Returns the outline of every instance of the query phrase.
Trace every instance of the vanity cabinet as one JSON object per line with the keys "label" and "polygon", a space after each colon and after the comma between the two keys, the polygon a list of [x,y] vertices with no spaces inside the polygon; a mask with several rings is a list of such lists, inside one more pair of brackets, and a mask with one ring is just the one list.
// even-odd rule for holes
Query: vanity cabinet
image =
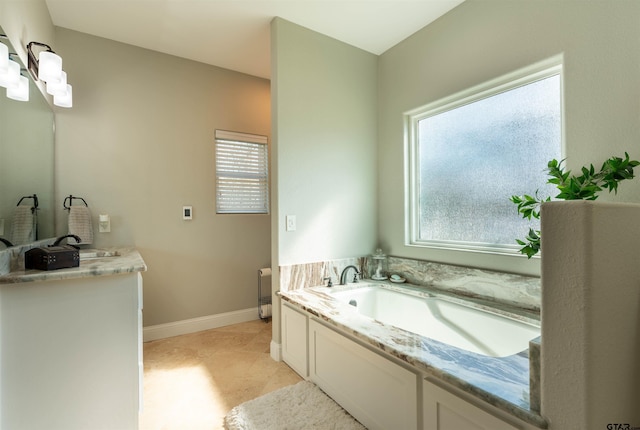
{"label": "vanity cabinet", "polygon": [[464,400],[452,393],[426,380],[423,380],[423,430],[514,430],[523,429],[526,427],[515,427]]}
{"label": "vanity cabinet", "polygon": [[8,284],[0,284],[1,372],[1,429],[37,430],[137,429],[142,389],[142,278],[140,272],[112,275]]}
{"label": "vanity cabinet", "polygon": [[310,379],[366,427],[371,430],[406,429],[418,429],[418,402],[417,393],[418,375],[373,352],[312,319],[309,322],[309,367]]}
{"label": "vanity cabinet", "polygon": [[308,319],[306,315],[284,303],[283,303],[281,316],[282,338],[282,358],[288,365],[300,375],[306,379],[308,376]]}

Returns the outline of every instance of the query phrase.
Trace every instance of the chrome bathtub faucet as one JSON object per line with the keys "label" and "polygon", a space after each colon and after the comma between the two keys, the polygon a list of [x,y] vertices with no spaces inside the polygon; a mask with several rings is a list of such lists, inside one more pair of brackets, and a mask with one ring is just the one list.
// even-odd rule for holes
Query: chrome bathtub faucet
{"label": "chrome bathtub faucet", "polygon": [[355,272],[354,277],[352,282],[357,283],[358,281],[358,277],[360,274],[357,267],[353,265],[348,265],[342,272],[340,278],[340,285],[346,285],[346,279],[349,269],[353,268]]}

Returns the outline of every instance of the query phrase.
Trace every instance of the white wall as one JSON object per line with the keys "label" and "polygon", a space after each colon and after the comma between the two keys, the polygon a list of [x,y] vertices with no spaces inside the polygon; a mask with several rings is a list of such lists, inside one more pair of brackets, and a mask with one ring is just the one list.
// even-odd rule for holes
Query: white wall
{"label": "white wall", "polygon": [[[274,117],[273,128],[277,134],[274,156],[277,160],[279,263],[283,265],[352,257],[371,252],[375,243],[376,137],[376,56],[283,20],[277,18],[274,22],[276,44],[273,59]],[[297,231],[284,232],[285,215],[297,215]]]}
{"label": "white wall", "polygon": [[[376,161],[377,57],[361,50],[276,17],[272,23],[272,93],[274,181],[275,187],[272,208],[272,267],[368,255],[373,251],[376,244],[376,198],[377,180]],[[285,231],[285,215],[296,215],[297,231]],[[274,340],[279,341],[278,306],[274,306]],[[273,281],[274,292],[278,289],[278,276]]]}
{"label": "white wall", "polygon": [[[74,91],[73,109],[57,109],[56,192],[60,201],[69,194],[85,197],[94,215],[95,246],[136,246],[150,268],[144,275],[144,325],[148,326],[251,308],[257,309],[257,270],[270,262],[270,215],[215,215],[214,129],[218,128],[266,135],[270,135],[270,88],[267,80],[59,28],[56,32],[57,52],[61,55]],[[111,214],[111,234],[97,233],[97,216],[101,213]],[[182,205],[193,205],[193,221],[182,221]],[[57,228],[60,233],[66,231],[67,214],[60,210]]]}
{"label": "white wall", "polygon": [[544,204],[542,211],[543,251],[542,286],[543,290],[541,367],[542,413],[550,422],[552,429],[606,429],[610,423],[626,423],[631,428],[640,424],[640,368],[637,363],[640,352],[640,268],[637,251],[640,240],[640,204],[631,204],[576,201]]}
{"label": "white wall", "polygon": [[[380,243],[388,253],[399,256],[537,275],[541,269],[539,260],[529,261],[525,258],[408,247],[404,242],[404,136],[402,114],[409,110],[558,54],[564,54],[564,82],[566,153],[568,168],[575,168],[590,163],[599,165],[611,155],[623,156],[627,150],[633,158],[640,159],[640,49],[640,3],[634,0],[602,1],[554,1],[468,0],[441,18],[381,55],[379,61],[379,203],[378,210]],[[618,200],[640,202],[640,180],[621,184]],[[611,196],[604,196],[601,200],[612,200]]]}

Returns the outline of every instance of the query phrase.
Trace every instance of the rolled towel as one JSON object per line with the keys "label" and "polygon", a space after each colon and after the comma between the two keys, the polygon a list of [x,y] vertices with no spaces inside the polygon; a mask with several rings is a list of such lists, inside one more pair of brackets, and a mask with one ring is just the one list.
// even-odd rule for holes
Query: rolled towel
{"label": "rolled towel", "polygon": [[10,238],[11,243],[15,245],[25,244],[36,240],[36,224],[37,220],[34,211],[30,205],[19,205],[15,208],[12,222]]}
{"label": "rolled towel", "polygon": [[[93,243],[93,230],[91,212],[87,206],[77,205],[79,206],[70,206],[68,222],[69,234],[73,234],[78,236],[82,239],[81,244],[89,244]],[[75,243],[75,239],[69,237],[68,242],[69,244]]]}

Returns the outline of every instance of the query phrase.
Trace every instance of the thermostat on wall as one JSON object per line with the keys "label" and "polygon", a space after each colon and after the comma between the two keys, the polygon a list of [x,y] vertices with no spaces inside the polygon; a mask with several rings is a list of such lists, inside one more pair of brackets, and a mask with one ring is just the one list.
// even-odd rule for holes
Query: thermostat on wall
{"label": "thermostat on wall", "polygon": [[183,220],[192,220],[193,218],[193,211],[192,206],[183,206]]}

